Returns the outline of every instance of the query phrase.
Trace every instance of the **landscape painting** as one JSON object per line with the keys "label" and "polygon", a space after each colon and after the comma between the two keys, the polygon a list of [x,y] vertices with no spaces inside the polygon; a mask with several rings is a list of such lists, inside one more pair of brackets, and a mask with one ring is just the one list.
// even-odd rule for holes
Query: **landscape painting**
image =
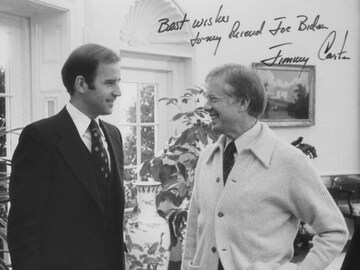
{"label": "landscape painting", "polygon": [[267,96],[267,103],[266,108],[261,118],[261,121],[265,121],[271,126],[307,126],[314,125],[315,103],[315,66],[291,65],[276,65],[268,66],[261,63],[253,63],[253,67],[259,74],[265,89]]}

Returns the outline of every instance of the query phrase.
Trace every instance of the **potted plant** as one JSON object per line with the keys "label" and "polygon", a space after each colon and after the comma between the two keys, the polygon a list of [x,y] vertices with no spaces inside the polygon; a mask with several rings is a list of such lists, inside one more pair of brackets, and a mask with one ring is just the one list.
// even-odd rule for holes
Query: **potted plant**
{"label": "potted plant", "polygon": [[[159,102],[166,102],[166,105],[176,106],[180,111],[172,117],[172,121],[176,122],[185,128],[176,136],[171,137],[168,141],[166,145],[158,155],[150,159],[144,161],[140,169],[140,176],[143,178],[152,177],[154,180],[162,183],[162,189],[157,195],[157,205],[167,205],[164,207],[159,207],[162,209],[161,214],[168,219],[171,233],[171,246],[175,247],[179,239],[183,239],[187,215],[188,205],[193,186],[195,170],[200,153],[209,144],[217,140],[218,136],[212,131],[209,118],[200,103],[205,99],[205,90],[199,87],[195,87],[186,90],[185,94],[179,98],[161,98]],[[194,109],[184,110],[187,105],[191,105]]]}

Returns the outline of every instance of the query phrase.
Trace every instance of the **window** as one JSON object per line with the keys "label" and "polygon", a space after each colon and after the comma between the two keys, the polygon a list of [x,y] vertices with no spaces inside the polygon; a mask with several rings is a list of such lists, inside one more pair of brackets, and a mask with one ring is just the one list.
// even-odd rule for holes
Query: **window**
{"label": "window", "polygon": [[[0,12],[0,125],[1,131],[20,128],[24,126],[29,120],[31,113],[29,113],[30,109],[31,101],[29,61],[29,23],[27,18],[21,17]],[[17,143],[19,131],[15,134],[9,133],[0,137],[0,157],[11,157],[13,151]],[[10,168],[2,167],[0,171],[5,172]]]}
{"label": "window", "polygon": [[[18,138],[17,134],[5,132],[12,129],[13,130],[22,126],[24,118],[23,113],[30,101],[29,80],[29,72],[27,69],[29,63],[28,44],[28,21],[26,18],[15,16],[0,12],[0,199],[0,218],[2,222],[0,228],[4,227],[3,221],[7,219],[9,206],[8,201],[8,185],[10,170],[9,161]],[[6,242],[4,237],[0,237],[0,258],[8,264],[10,263],[10,259]]]}
{"label": "window", "polygon": [[121,96],[117,98],[111,115],[100,117],[113,124],[120,130],[123,139],[125,174],[125,181],[134,180],[132,181],[140,180],[138,176],[137,170],[142,162],[149,158],[154,157],[163,146],[166,141],[169,137],[169,128],[167,108],[164,103],[159,103],[158,100],[163,97],[169,95],[165,92],[168,88],[169,80],[168,73],[155,70],[139,70],[122,68],[121,73],[122,81],[120,86],[121,90]]}
{"label": "window", "polygon": [[133,186],[133,182],[146,179],[139,179],[139,166],[147,159],[158,155],[160,150],[163,149],[168,139],[176,134],[177,128],[175,124],[171,119],[179,110],[174,106],[166,106],[166,102],[159,102],[159,99],[166,97],[179,97],[185,88],[184,83],[186,79],[191,80],[191,73],[184,77],[185,65],[185,60],[180,58],[176,58],[143,54],[135,54],[131,52],[121,51],[121,96],[116,100],[112,114],[100,117],[119,128],[123,138],[125,173],[125,187],[127,207],[131,207],[131,205],[134,201],[135,193]]}
{"label": "window", "polygon": [[138,179],[136,169],[143,161],[154,156],[155,152],[155,145],[158,129],[157,114],[155,108],[155,100],[157,100],[157,85],[153,84],[135,83],[122,83],[121,87],[122,91],[122,95],[119,99],[118,106],[114,110],[113,114],[119,117],[120,128],[123,138],[125,174],[125,180],[133,180]]}
{"label": "window", "polygon": [[[1,134],[0,138],[0,157],[4,157],[7,155],[6,146],[6,136],[1,133],[6,129],[6,108],[9,107],[5,104],[8,103],[9,96],[6,95],[5,88],[5,69],[2,63],[4,63],[3,62],[0,57],[0,130]],[[0,172],[7,172],[6,167],[4,164],[0,164]],[[0,43],[1,45],[1,40]],[[1,52],[1,47],[0,50]]]}
{"label": "window", "polygon": [[[0,32],[0,130],[1,134],[0,139],[0,158],[6,158],[9,154],[9,148],[8,146],[9,136],[4,132],[8,129],[10,121],[9,117],[10,101],[11,96],[9,92],[9,89],[7,81],[8,79],[8,42],[8,37],[4,34]],[[7,167],[4,163],[0,163],[0,172],[6,174],[7,172]]]}
{"label": "window", "polygon": [[159,149],[162,148],[159,138],[163,136],[167,136],[165,131],[166,127],[164,120],[164,108],[156,101],[162,96],[161,92],[166,84],[166,76],[163,72],[159,75],[157,72],[147,71],[131,72],[128,76],[124,76],[128,72],[122,69],[122,77],[129,79],[121,83],[121,96],[117,98],[111,115],[100,117],[103,119],[115,125],[121,132],[123,141],[124,157],[124,175],[126,199],[126,207],[131,207],[135,205],[136,199],[136,190],[133,185],[135,181],[139,181],[139,167],[146,159],[154,157]]}
{"label": "window", "polygon": [[[31,118],[30,108],[31,102],[29,56],[30,47],[29,44],[29,21],[26,17],[21,17],[0,12],[0,161],[0,193],[1,197],[0,208],[0,219],[7,218],[8,210],[8,176],[10,172],[9,160],[16,145],[21,128]],[[0,239],[0,249],[1,247],[0,257],[8,263],[10,260],[8,252],[4,252],[7,248],[5,243]],[[10,133],[5,133],[4,130],[18,130]]]}

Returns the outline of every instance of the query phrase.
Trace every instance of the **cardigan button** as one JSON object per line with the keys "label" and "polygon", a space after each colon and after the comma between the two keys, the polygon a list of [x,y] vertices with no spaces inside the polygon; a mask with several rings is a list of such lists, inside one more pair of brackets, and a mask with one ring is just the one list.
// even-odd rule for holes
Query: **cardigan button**
{"label": "cardigan button", "polygon": [[219,212],[218,215],[218,217],[223,217],[224,215],[224,213],[223,212]]}
{"label": "cardigan button", "polygon": [[216,251],[216,247],[212,247],[211,250],[214,254]]}
{"label": "cardigan button", "polygon": [[217,177],[216,180],[217,184],[220,180],[220,177]]}

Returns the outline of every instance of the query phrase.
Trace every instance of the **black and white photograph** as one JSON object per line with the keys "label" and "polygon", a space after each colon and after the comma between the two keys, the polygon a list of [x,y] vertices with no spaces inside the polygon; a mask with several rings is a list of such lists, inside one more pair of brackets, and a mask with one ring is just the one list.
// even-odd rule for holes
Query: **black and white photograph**
{"label": "black and white photograph", "polygon": [[360,0],[110,0],[0,0],[0,270],[359,270],[360,217]]}

